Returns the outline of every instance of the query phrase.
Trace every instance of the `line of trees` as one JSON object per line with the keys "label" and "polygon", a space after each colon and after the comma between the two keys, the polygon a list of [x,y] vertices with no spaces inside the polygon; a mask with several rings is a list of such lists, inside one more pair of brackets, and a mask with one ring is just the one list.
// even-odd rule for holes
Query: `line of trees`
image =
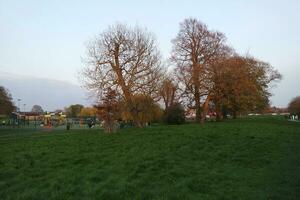
{"label": "line of trees", "polygon": [[178,35],[172,40],[173,49],[170,56],[170,60],[173,66],[172,70],[168,70],[164,67],[157,43],[152,33],[139,27],[130,27],[123,24],[117,24],[109,27],[88,44],[86,66],[82,73],[83,83],[85,87],[93,92],[103,107],[106,99],[105,95],[114,90],[115,96],[125,109],[127,113],[137,126],[143,126],[145,120],[141,120],[141,115],[149,113],[149,105],[157,105],[158,101],[162,102],[166,110],[175,105],[181,104],[186,108],[194,109],[196,113],[196,122],[203,123],[208,110],[209,104],[213,102],[218,120],[220,120],[229,113],[236,117],[238,113],[245,113],[249,111],[258,111],[264,109],[269,103],[269,87],[276,81],[281,79],[281,74],[269,64],[249,56],[240,56],[232,48],[227,45],[225,35],[218,31],[209,30],[206,25],[196,19],[189,18],[180,23]]}

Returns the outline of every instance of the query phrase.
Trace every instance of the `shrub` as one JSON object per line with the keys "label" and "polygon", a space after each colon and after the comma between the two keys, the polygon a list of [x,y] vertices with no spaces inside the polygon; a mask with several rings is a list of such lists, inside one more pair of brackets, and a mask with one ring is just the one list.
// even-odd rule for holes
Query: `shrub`
{"label": "shrub", "polygon": [[140,94],[136,94],[134,95],[133,95],[130,103],[124,103],[119,107],[122,107],[122,112],[121,110],[122,118],[123,120],[127,121],[131,120],[134,121],[136,127],[142,127],[151,122],[156,122],[160,121],[161,117],[161,109],[159,105],[154,101],[152,97],[146,95]]}
{"label": "shrub", "polygon": [[290,114],[294,115],[298,115],[299,118],[300,116],[300,96],[297,96],[299,97],[294,97],[296,98],[292,99],[288,106],[288,110],[290,113]]}
{"label": "shrub", "polygon": [[177,103],[177,104],[172,105],[169,107],[165,109],[164,114],[164,122],[168,124],[183,124],[185,121],[185,112],[183,106],[181,104]]}

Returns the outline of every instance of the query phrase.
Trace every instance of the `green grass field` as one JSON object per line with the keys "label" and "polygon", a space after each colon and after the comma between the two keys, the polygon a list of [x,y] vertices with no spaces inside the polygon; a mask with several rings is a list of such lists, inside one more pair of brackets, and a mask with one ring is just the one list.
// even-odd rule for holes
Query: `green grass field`
{"label": "green grass field", "polygon": [[229,121],[217,123],[211,122],[204,125],[190,124],[176,126],[156,125],[142,129],[129,128],[120,130],[118,133],[109,135],[96,130],[58,130],[54,131],[10,130],[0,129],[0,200],[34,199],[38,200],[53,199],[156,199],[227,199],[231,200],[240,199],[284,199],[300,199],[300,123],[289,122],[277,117],[257,117]]}

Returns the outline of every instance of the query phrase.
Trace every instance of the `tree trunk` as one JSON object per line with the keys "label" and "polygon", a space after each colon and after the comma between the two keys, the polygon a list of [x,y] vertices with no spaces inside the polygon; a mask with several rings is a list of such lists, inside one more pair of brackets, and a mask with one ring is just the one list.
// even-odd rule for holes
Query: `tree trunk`
{"label": "tree trunk", "polygon": [[211,98],[210,95],[208,95],[203,105],[202,112],[201,124],[202,123],[204,123],[206,118],[207,113],[209,104]]}
{"label": "tree trunk", "polygon": [[201,123],[202,120],[200,119],[202,119],[201,114],[201,107],[200,100],[200,96],[198,92],[196,92],[195,95],[195,103],[196,109],[195,107],[196,111],[196,122]]}
{"label": "tree trunk", "polygon": [[215,103],[216,120],[217,122],[222,121],[223,117],[222,109],[220,108],[222,108],[221,103],[220,104],[217,100]]}
{"label": "tree trunk", "polygon": [[221,109],[223,119],[227,119],[228,110],[226,106],[223,105]]}
{"label": "tree trunk", "polygon": [[217,105],[216,108],[216,121],[219,121],[217,122],[222,121],[223,117],[222,118],[223,114],[222,116],[220,105]]}
{"label": "tree trunk", "polygon": [[216,112],[216,121],[218,122],[222,121],[222,116],[220,112]]}
{"label": "tree trunk", "polygon": [[142,127],[142,125],[138,117],[139,112],[135,106],[135,105],[131,98],[130,98],[127,103],[127,106],[132,117],[133,122],[135,127]]}
{"label": "tree trunk", "polygon": [[233,119],[236,119],[237,117],[237,113],[234,109],[233,111]]}

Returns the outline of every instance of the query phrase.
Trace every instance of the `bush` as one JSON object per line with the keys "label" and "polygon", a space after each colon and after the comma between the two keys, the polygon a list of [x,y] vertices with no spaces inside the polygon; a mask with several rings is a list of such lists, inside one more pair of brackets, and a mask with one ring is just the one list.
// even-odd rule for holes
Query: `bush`
{"label": "bush", "polygon": [[161,121],[162,112],[160,106],[155,102],[151,96],[149,96],[141,94],[136,94],[132,96],[131,102],[125,103],[126,102],[120,104],[122,118],[124,121],[128,121],[132,120],[135,124],[135,126],[140,127],[142,127],[151,122],[157,122]]}
{"label": "bush", "polygon": [[177,103],[167,108],[164,112],[164,122],[168,124],[181,124],[185,123],[185,112],[183,106],[181,104]]}

